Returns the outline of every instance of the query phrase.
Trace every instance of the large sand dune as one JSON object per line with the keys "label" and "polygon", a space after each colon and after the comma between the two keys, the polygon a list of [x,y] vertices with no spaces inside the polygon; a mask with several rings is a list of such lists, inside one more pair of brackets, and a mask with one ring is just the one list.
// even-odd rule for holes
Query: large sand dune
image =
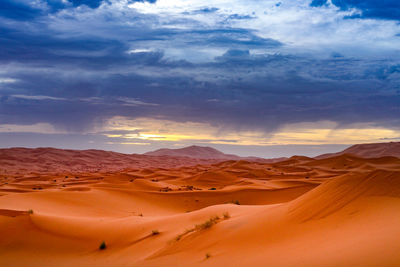
{"label": "large sand dune", "polygon": [[[132,156],[128,158],[118,153],[93,151],[64,151],[49,149],[35,150],[13,149],[12,153],[3,151],[0,158],[0,266],[297,266],[400,266],[400,159],[392,157],[366,159],[346,154],[324,159],[297,157],[275,163],[242,160],[220,161],[168,157]],[[103,240],[107,249],[98,249]]]}
{"label": "large sand dune", "polygon": [[367,158],[374,158],[387,156],[400,157],[400,142],[390,142],[386,143],[380,143],[358,144],[354,145],[340,152],[336,153],[330,153],[321,155],[316,157],[318,159],[327,158],[340,155],[347,154],[352,154],[360,157]]}

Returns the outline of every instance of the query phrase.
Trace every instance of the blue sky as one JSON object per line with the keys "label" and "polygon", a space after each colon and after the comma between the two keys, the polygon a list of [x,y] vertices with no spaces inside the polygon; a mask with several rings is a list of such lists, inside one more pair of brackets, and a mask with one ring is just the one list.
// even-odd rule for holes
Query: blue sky
{"label": "blue sky", "polygon": [[314,155],[340,149],[353,143],[400,141],[400,1],[323,0],[303,1],[218,0],[214,1],[184,0],[135,1],[129,0],[80,1],[56,0],[2,0],[0,6],[0,147],[25,146],[31,147],[48,146],[83,149],[96,148],[132,153],[139,153],[162,147],[180,147],[191,144],[210,145],[227,152],[268,157],[296,154]]}

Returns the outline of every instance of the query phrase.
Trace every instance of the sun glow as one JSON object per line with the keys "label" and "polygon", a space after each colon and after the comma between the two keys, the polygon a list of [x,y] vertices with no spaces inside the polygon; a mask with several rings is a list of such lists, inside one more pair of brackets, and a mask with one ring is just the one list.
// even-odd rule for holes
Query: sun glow
{"label": "sun glow", "polygon": [[345,144],[363,143],[372,142],[382,142],[388,139],[395,139],[400,136],[400,132],[392,129],[380,128],[367,124],[352,125],[341,129],[335,122],[328,121],[324,121],[313,123],[305,123],[287,124],[271,134],[264,131],[241,131],[233,129],[222,129],[218,127],[207,123],[189,122],[178,122],[162,119],[143,118],[131,119],[124,117],[114,117],[108,121],[106,128],[107,132],[113,132],[105,135],[110,138],[119,138],[123,140],[130,140],[125,143],[135,143],[135,141],[162,142],[176,142],[241,145],[256,145],[260,146],[279,145],[288,145],[292,144],[299,145]]}
{"label": "sun glow", "polygon": [[286,125],[279,131],[275,133],[271,139],[271,141],[282,144],[305,144],[309,145],[330,144],[348,144],[374,142],[382,142],[386,139],[395,139],[400,137],[400,132],[392,129],[381,128],[368,124],[358,124],[343,128],[338,127],[336,123],[328,121],[322,121],[324,122],[312,123],[299,123]]}

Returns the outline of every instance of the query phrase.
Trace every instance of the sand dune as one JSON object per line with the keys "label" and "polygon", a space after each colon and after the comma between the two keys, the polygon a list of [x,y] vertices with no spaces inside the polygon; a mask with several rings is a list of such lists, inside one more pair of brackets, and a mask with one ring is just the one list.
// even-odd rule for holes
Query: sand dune
{"label": "sand dune", "polygon": [[258,161],[271,163],[276,162],[286,159],[285,157],[270,159],[266,159],[255,157],[241,157],[236,155],[230,154],[226,154],[211,147],[195,146],[186,147],[177,149],[159,149],[155,151],[151,151],[144,154],[144,155],[155,156],[161,156],[184,157],[200,159],[214,159],[227,161],[228,160],[237,160]]}
{"label": "sand dune", "polygon": [[[18,173],[24,175],[34,173],[64,173],[103,173],[121,171],[127,171],[132,169],[159,168],[165,168],[200,165],[206,165],[234,159],[238,160],[243,158],[233,155],[229,155],[208,147],[202,147],[192,146],[171,154],[167,155],[158,152],[142,154],[124,154],[115,152],[99,150],[75,150],[48,148],[38,148],[34,149],[26,148],[20,148],[0,149],[0,174],[13,174]],[[278,162],[286,158],[269,159],[265,159],[253,157],[249,157],[245,160],[267,163]]]}
{"label": "sand dune", "polygon": [[23,174],[32,173],[53,173],[57,172],[62,173],[87,173],[112,172],[137,168],[155,167],[162,168],[166,168],[182,166],[187,166],[199,164],[209,164],[221,161],[214,159],[200,159],[194,158],[149,156],[137,154],[123,154],[114,152],[98,150],[69,150],[49,148],[39,148],[35,149],[19,148],[13,148],[9,149],[0,149],[0,164],[2,173],[19,173]]}
{"label": "sand dune", "polygon": [[[2,152],[0,161],[0,266],[255,266],[398,266],[400,262],[400,244],[397,239],[400,234],[400,159],[394,157],[364,158],[346,154],[324,159],[315,159],[297,156],[275,163],[242,160],[216,161],[194,159],[187,161],[175,157],[131,156],[110,152],[11,149],[11,153]],[[104,240],[106,246],[103,250],[98,248]]]}
{"label": "sand dune", "polygon": [[350,154],[365,158],[377,158],[387,156],[396,157],[400,158],[400,142],[391,142],[387,143],[382,143],[360,144],[354,145],[338,153],[333,153],[325,154],[315,157],[318,159],[327,158],[344,154]]}
{"label": "sand dune", "polygon": [[156,156],[170,156],[187,157],[192,158],[213,159],[236,160],[240,160],[240,157],[235,155],[223,153],[213,148],[209,147],[194,146],[190,146],[178,149],[161,149],[145,153],[145,155]]}

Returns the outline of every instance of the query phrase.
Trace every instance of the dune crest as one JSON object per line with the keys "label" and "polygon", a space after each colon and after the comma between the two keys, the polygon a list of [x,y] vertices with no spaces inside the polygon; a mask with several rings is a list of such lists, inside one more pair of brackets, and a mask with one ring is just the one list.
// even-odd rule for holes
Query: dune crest
{"label": "dune crest", "polygon": [[277,162],[252,161],[240,159],[228,161],[165,156],[129,155],[94,150],[80,151],[50,149],[16,149],[0,150],[0,254],[0,266],[94,266],[175,266],[225,266],[234,263],[243,266],[318,266],[397,266],[400,262],[398,237],[400,233],[400,159],[395,157],[367,158],[346,154],[320,159],[297,156]]}
{"label": "dune crest", "polygon": [[400,142],[389,142],[387,143],[379,143],[361,144],[357,144],[350,147],[340,152],[336,153],[332,153],[324,154],[314,158],[319,159],[327,158],[344,154],[350,154],[361,157],[366,158],[378,158],[388,156],[400,158]]}

